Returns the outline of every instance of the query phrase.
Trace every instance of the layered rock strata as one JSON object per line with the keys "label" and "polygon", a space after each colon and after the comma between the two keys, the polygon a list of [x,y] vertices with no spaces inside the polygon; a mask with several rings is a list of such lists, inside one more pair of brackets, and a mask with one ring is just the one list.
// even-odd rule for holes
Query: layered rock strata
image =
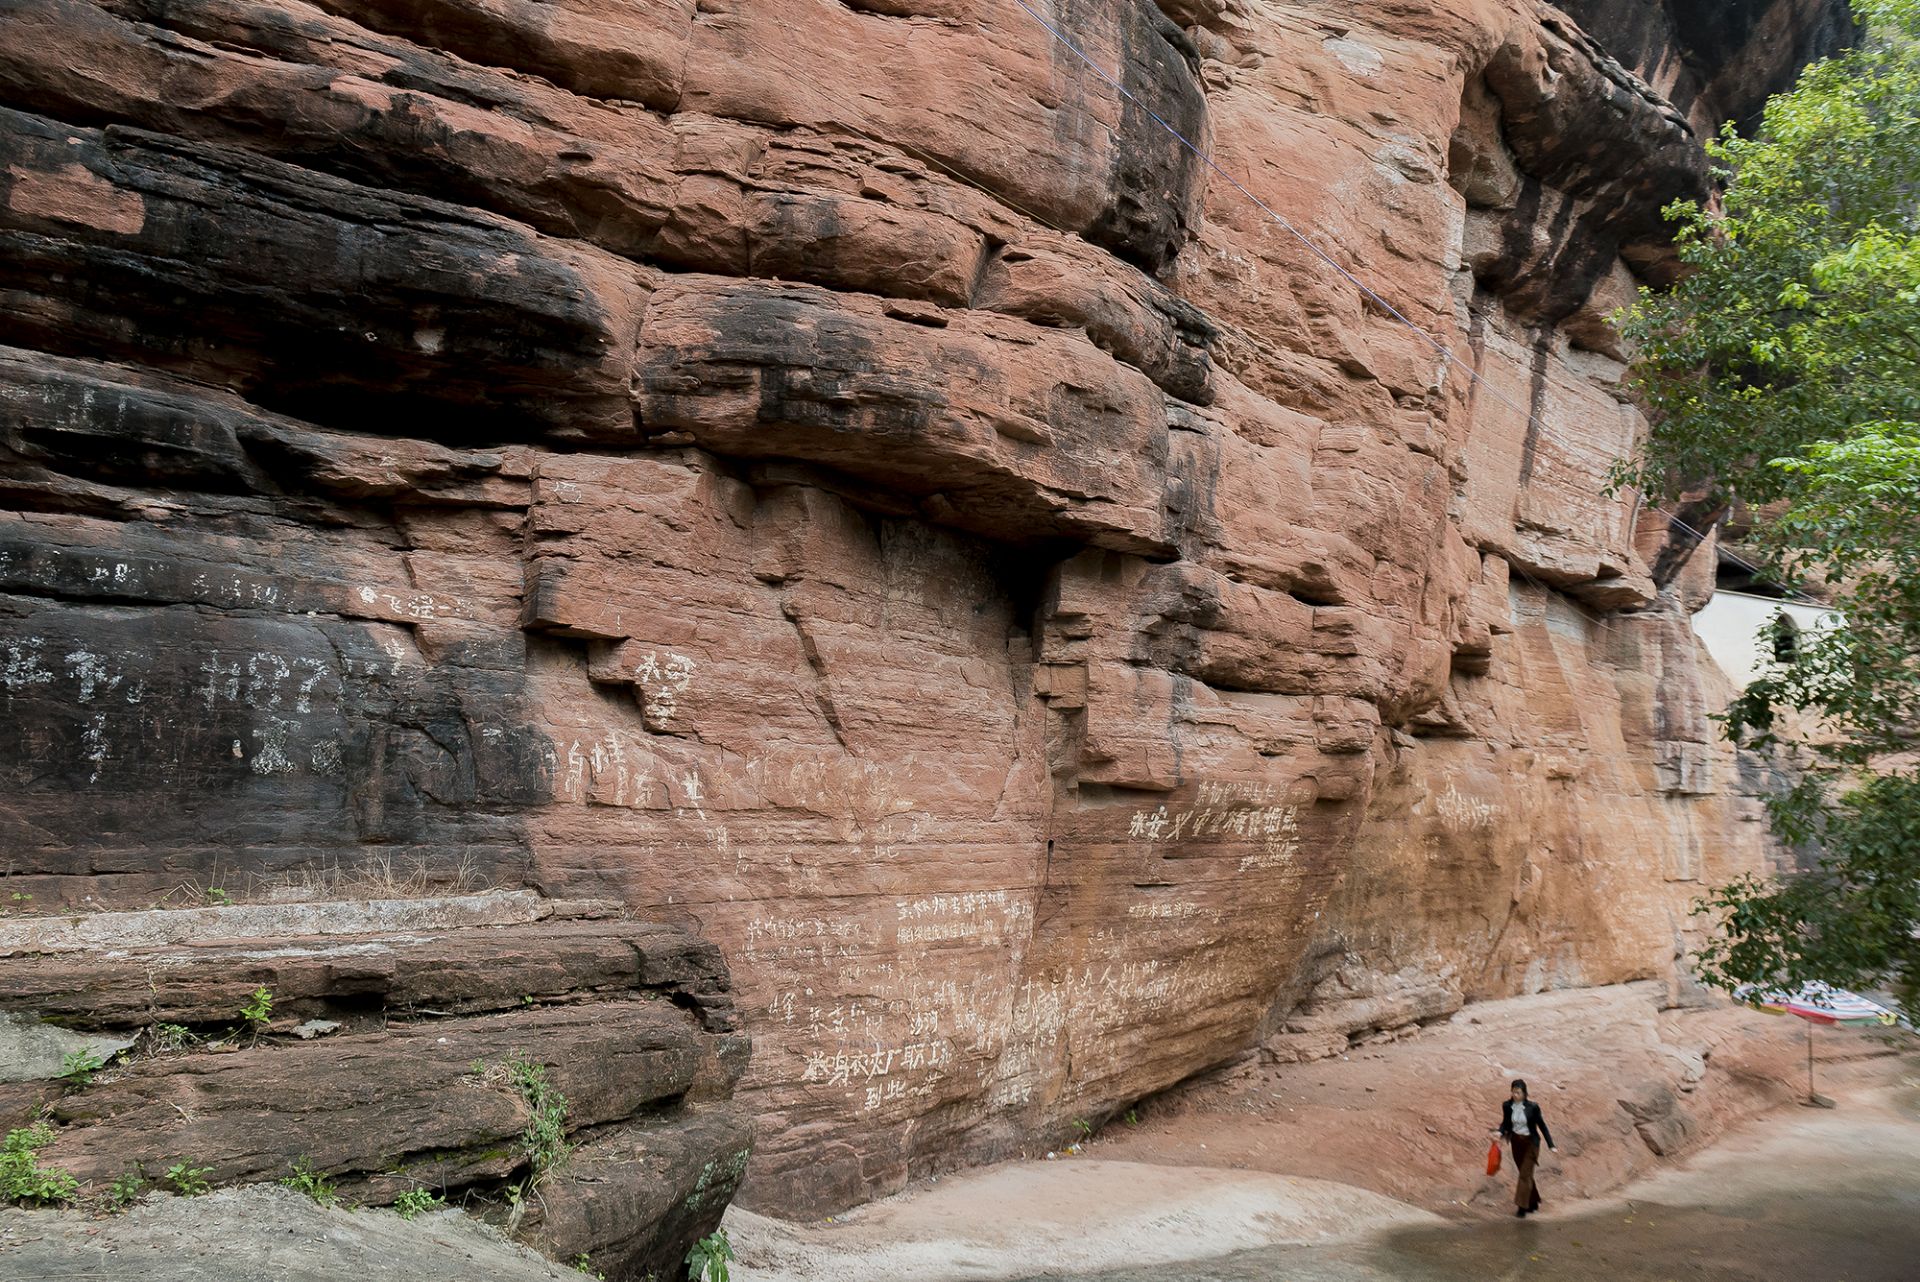
{"label": "layered rock strata", "polygon": [[[751,1120],[729,1097],[749,1055],[717,949],[676,929],[623,920],[591,905],[555,904],[525,892],[468,897],[304,903],[36,917],[0,922],[0,1006],[16,1023],[0,1033],[4,1045],[37,1022],[62,1030],[72,1049],[13,1064],[0,1080],[0,1130],[45,1118],[55,1129],[37,1161],[73,1176],[94,1196],[129,1178],[135,1188],[180,1188],[166,1173],[183,1164],[209,1185],[267,1182],[311,1174],[353,1201],[382,1207],[417,1192],[494,1217],[557,1260],[587,1257],[624,1278],[680,1271],[692,1244],[715,1227],[747,1165]],[[124,1052],[90,1080],[70,1072],[73,1054],[105,1060]]]}
{"label": "layered rock strata", "polygon": [[[785,1212],[843,1207],[926,1172],[1039,1144],[1240,1052],[1330,1002],[1415,999],[1416,1019],[1476,997],[1664,974],[1699,883],[1763,858],[1732,763],[1705,720],[1717,693],[1685,625],[1686,592],[1649,575],[1655,524],[1605,478],[1641,429],[1605,314],[1674,269],[1658,208],[1706,189],[1701,126],[1742,106],[1716,96],[1722,65],[1786,75],[1802,49],[1742,41],[1685,62],[1699,91],[1677,106],[1655,50],[1531,0],[1375,4],[1056,0],[1036,7],[1107,79],[1009,0],[14,0],[0,16],[0,578],[0,826],[10,890],[35,910],[140,905],[181,886],[264,896],[321,870],[379,864],[422,880],[618,899],[641,917],[698,926],[731,966],[756,1048],[741,1094],[761,1123],[748,1200]],[[1832,16],[1839,4],[1738,6]]]}

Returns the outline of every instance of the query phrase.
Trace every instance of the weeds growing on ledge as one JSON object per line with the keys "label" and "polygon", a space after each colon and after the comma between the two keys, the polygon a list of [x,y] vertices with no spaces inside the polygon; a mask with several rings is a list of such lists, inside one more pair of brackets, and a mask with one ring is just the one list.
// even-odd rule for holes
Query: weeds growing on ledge
{"label": "weeds growing on ledge", "polygon": [[503,1065],[490,1065],[476,1058],[469,1066],[475,1076],[496,1084],[503,1080],[525,1101],[530,1115],[520,1140],[530,1169],[526,1178],[517,1185],[508,1185],[504,1192],[510,1206],[517,1208],[522,1199],[565,1162],[571,1150],[566,1138],[566,1119],[570,1107],[565,1095],[550,1080],[547,1067],[516,1049]]}
{"label": "weeds growing on ledge", "polygon": [[509,1080],[528,1105],[531,1116],[521,1139],[532,1168],[530,1182],[536,1184],[564,1162],[570,1150],[566,1140],[565,1121],[569,1106],[564,1094],[551,1084],[546,1066],[529,1059],[522,1053],[516,1051],[506,1064]]}
{"label": "weeds growing on ledge", "polygon": [[148,1184],[139,1165],[137,1163],[112,1183],[106,1196],[108,1209],[115,1212],[124,1211],[136,1202],[147,1190]]}
{"label": "weeds growing on ledge", "polygon": [[53,1130],[44,1122],[36,1122],[30,1127],[10,1131],[0,1143],[0,1201],[17,1203],[60,1204],[72,1202],[79,1192],[75,1177],[56,1169],[40,1167],[35,1154],[54,1139]]}
{"label": "weeds growing on ledge", "polygon": [[303,1156],[294,1164],[292,1174],[280,1181],[282,1185],[306,1195],[322,1208],[330,1208],[338,1204],[338,1196],[336,1188],[326,1176],[313,1170],[310,1158]]}
{"label": "weeds growing on ledge", "polygon": [[410,1221],[427,1212],[447,1206],[444,1198],[425,1189],[415,1188],[402,1193],[396,1198],[392,1208],[402,1219]]}
{"label": "weeds growing on ledge", "polygon": [[91,1084],[95,1073],[106,1066],[106,1059],[98,1054],[92,1046],[88,1045],[66,1054],[63,1059],[59,1077],[72,1087],[83,1088]]}
{"label": "weeds growing on ledge", "polygon": [[202,1040],[185,1025],[169,1023],[160,1023],[149,1028],[149,1048],[154,1054],[184,1051],[190,1046]]}
{"label": "weeds growing on ledge", "polygon": [[263,986],[256,989],[241,1009],[241,1016],[256,1034],[264,1029],[270,1023],[273,1005],[273,996],[269,989]]}
{"label": "weeds growing on ledge", "polygon": [[180,1161],[169,1167],[163,1177],[176,1193],[182,1196],[191,1197],[207,1193],[211,1189],[205,1177],[213,1169],[209,1167],[195,1167],[186,1161]]}

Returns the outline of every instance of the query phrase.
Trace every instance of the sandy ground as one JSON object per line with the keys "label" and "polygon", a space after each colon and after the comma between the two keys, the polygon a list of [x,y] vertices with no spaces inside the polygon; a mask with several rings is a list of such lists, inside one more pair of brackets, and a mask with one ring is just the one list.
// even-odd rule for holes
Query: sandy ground
{"label": "sandy ground", "polygon": [[1394,1228],[1441,1225],[1440,1217],[1386,1197],[1326,1181],[1199,1168],[1088,1160],[1008,1165],[937,1184],[869,1207],[847,1222],[817,1226],[790,1225],[735,1209],[726,1222],[742,1263],[736,1274],[747,1282],[914,1282],[918,1279],[1017,1278],[1040,1267],[1082,1273],[1148,1264],[1166,1264],[1275,1244],[1323,1243]]}
{"label": "sandy ground", "polygon": [[[1722,1005],[1664,1011],[1653,989],[1638,985],[1477,1005],[1407,1041],[1357,1048],[1344,1058],[1294,1065],[1246,1065],[1190,1085],[1111,1124],[1079,1154],[949,1176],[820,1224],[798,1225],[730,1211],[742,1282],[935,1282],[1079,1275],[1137,1282],[1237,1282],[1256,1279],[1432,1282],[1494,1278],[1837,1280],[1920,1282],[1920,1055],[1894,1055],[1885,1042],[1843,1030],[1821,1030],[1815,1039],[1820,1089],[1844,1100],[1839,1111],[1804,1109],[1805,1025]],[[1561,1150],[1541,1167],[1547,1217],[1513,1220],[1510,1176],[1485,1177],[1486,1132],[1509,1077],[1531,1081]],[[1832,1250],[1835,1231],[1863,1245],[1851,1252]],[[1819,1259],[1847,1260],[1849,1273],[1809,1266]]]}

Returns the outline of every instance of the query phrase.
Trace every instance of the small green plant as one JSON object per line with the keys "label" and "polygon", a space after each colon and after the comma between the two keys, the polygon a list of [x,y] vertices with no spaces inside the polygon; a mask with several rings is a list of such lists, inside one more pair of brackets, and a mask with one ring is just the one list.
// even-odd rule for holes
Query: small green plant
{"label": "small green plant", "polygon": [[735,1258],[726,1230],[722,1228],[695,1243],[687,1258],[689,1282],[729,1282],[729,1265]]}
{"label": "small green plant", "polygon": [[0,1143],[0,1201],[27,1203],[64,1203],[72,1201],[78,1194],[78,1184],[74,1177],[56,1169],[40,1167],[36,1157],[37,1151],[53,1141],[53,1130],[44,1122],[37,1122],[29,1127],[10,1131]]}
{"label": "small green plant", "polygon": [[1137,1126],[1141,1123],[1137,1109],[1129,1109],[1124,1117],[1128,1126]]}
{"label": "small green plant", "polygon": [[59,1077],[72,1086],[85,1087],[91,1084],[95,1073],[105,1067],[106,1061],[90,1044],[75,1051],[68,1052],[63,1058]]}
{"label": "small green plant", "polygon": [[604,1282],[605,1274],[594,1269],[589,1254],[582,1251],[569,1262],[571,1267],[577,1271],[600,1280]]}
{"label": "small green plant", "polygon": [[108,1191],[107,1198],[110,1209],[117,1211],[125,1210],[140,1198],[148,1186],[140,1167],[136,1165],[113,1182]]}
{"label": "small green plant", "polygon": [[394,1211],[404,1220],[410,1221],[425,1213],[446,1206],[445,1198],[422,1188],[414,1188],[400,1194],[393,1204]]}
{"label": "small green plant", "polygon": [[234,901],[229,892],[222,888],[216,887],[210,887],[205,892],[206,898],[212,903],[219,906],[231,906]]}
{"label": "small green plant", "polygon": [[195,1167],[186,1161],[180,1161],[169,1167],[163,1177],[178,1195],[190,1197],[207,1193],[210,1187],[205,1177],[213,1169],[209,1167]]}
{"label": "small green plant", "polygon": [[242,1018],[257,1032],[265,1028],[270,1021],[273,1007],[273,995],[268,988],[262,986],[257,988],[243,1005],[241,1011]]}
{"label": "small green plant", "polygon": [[179,1024],[161,1023],[150,1028],[150,1043],[155,1050],[166,1052],[176,1052],[184,1050],[199,1040],[188,1027]]}
{"label": "small green plant", "polygon": [[1073,1126],[1083,1140],[1090,1139],[1094,1132],[1093,1125],[1084,1119],[1074,1119]]}
{"label": "small green plant", "polygon": [[321,1207],[333,1207],[339,1202],[336,1188],[326,1176],[313,1170],[310,1158],[303,1156],[294,1163],[292,1174],[280,1181],[282,1185],[308,1196]]}
{"label": "small green plant", "polygon": [[532,1168],[531,1181],[536,1184],[548,1173],[564,1162],[570,1150],[566,1140],[565,1120],[569,1106],[564,1094],[552,1085],[545,1066],[529,1059],[522,1053],[516,1051],[506,1064],[509,1080],[528,1105],[531,1115],[521,1138]]}

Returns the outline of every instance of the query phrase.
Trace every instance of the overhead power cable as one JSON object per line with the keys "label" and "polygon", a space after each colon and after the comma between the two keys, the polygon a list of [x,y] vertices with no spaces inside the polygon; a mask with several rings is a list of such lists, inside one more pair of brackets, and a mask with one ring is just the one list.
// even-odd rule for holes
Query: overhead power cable
{"label": "overhead power cable", "polygon": [[[1779,582],[1766,575],[1763,570],[1731,550],[1722,543],[1716,546],[1716,552],[1744,569],[1758,581],[1807,604],[1821,608],[1833,608],[1830,604],[1810,595],[1804,591]],[[1670,524],[1676,525],[1703,543],[1707,536],[1675,514],[1656,508],[1659,513],[1667,518]]]}

